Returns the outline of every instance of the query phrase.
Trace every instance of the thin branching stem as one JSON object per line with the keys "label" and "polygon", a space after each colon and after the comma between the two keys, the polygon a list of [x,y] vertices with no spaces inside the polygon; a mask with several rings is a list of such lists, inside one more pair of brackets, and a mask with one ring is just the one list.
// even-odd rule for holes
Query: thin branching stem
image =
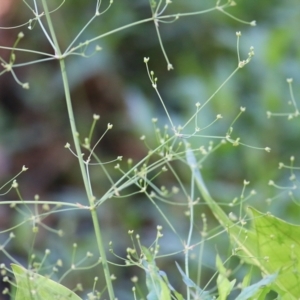
{"label": "thin branching stem", "polygon": [[[65,63],[64,59],[60,59],[60,65],[63,83],[66,101],[70,124],[76,151],[81,172],[85,189],[89,203],[91,207],[93,206],[94,197],[91,193],[90,187],[84,163],[82,157],[81,148],[76,127],[71,98],[70,91],[66,69]],[[102,260],[102,264],[107,286],[109,297],[111,300],[115,299],[113,287],[109,269],[106,257],[106,254],[103,241],[99,223],[96,209],[93,208],[89,211],[91,211],[91,215],[95,232],[98,249]],[[46,0],[42,0],[42,3],[51,35],[55,45],[56,53],[60,58],[61,56],[60,49],[49,13],[47,5]]]}

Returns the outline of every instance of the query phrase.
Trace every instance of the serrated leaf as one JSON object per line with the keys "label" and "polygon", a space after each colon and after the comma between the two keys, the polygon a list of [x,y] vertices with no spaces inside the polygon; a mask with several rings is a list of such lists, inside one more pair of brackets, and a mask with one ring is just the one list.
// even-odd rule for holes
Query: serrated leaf
{"label": "serrated leaf", "polygon": [[300,260],[300,226],[292,225],[269,214],[263,214],[252,208],[251,209],[253,216],[253,230],[248,230],[243,227],[232,222],[223,210],[211,196],[203,180],[193,152],[189,147],[188,143],[185,140],[186,150],[186,160],[191,169],[195,182],[205,201],[221,225],[226,228],[230,237],[234,253],[241,256],[243,260],[247,263],[256,265],[266,275],[270,275],[280,271],[273,285],[274,289],[280,295],[290,300],[299,299],[300,291],[300,269],[298,263]]}
{"label": "serrated leaf", "polygon": [[274,273],[279,270],[279,274],[276,282],[279,283],[281,288],[298,299],[300,294],[300,270],[299,266],[300,258],[300,226],[294,225],[286,222],[270,214],[263,214],[251,207],[250,209],[254,219],[253,224],[257,237],[258,254],[262,259],[261,263],[269,273]]}
{"label": "serrated leaf", "polygon": [[32,271],[26,269],[16,264],[11,265],[16,280],[17,288],[15,300],[53,300],[81,300],[81,298],[72,291],[60,284],[44,276],[38,274]]}

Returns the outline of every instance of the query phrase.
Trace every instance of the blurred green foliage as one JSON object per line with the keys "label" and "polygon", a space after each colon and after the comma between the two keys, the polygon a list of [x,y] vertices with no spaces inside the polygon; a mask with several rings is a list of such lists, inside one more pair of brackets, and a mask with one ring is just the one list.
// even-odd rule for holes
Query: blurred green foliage
{"label": "blurred green foliage", "polygon": [[[246,107],[246,111],[234,126],[234,136],[240,137],[242,142],[259,147],[271,147],[271,153],[241,147],[224,146],[203,163],[203,175],[214,198],[221,202],[228,202],[241,193],[244,179],[251,181],[249,189],[255,189],[257,194],[250,204],[263,211],[270,210],[278,217],[299,223],[299,211],[286,195],[269,205],[266,200],[279,193],[267,183],[271,179],[283,185],[289,184],[287,173],[278,170],[278,163],[282,161],[288,163],[291,155],[295,156],[296,165],[299,158],[298,121],[275,118],[267,119],[266,111],[280,112],[289,110],[288,101],[290,97],[286,78],[293,77],[295,97],[299,100],[300,64],[300,43],[298,38],[300,11],[299,0],[281,1],[260,1],[240,0],[229,12],[240,19],[248,21],[257,20],[257,27],[252,27],[238,22],[216,11],[193,17],[181,18],[172,24],[160,24],[162,40],[174,70],[169,72],[158,42],[154,26],[151,22],[132,27],[102,39],[97,42],[104,50],[90,58],[70,57],[67,61],[72,97],[79,130],[82,137],[88,134],[94,112],[101,116],[95,139],[101,136],[109,122],[115,126],[103,140],[97,150],[103,161],[108,161],[120,155],[138,161],[147,151],[138,138],[144,134],[154,143],[151,118],[157,116],[162,127],[167,121],[159,101],[149,81],[143,61],[144,57],[150,57],[150,66],[158,78],[158,88],[170,113],[178,125],[183,125],[195,111],[195,102],[204,103],[216,90],[237,66],[236,31],[242,31],[240,47],[242,59],[246,58],[250,47],[254,46],[255,56],[251,63],[237,73],[203,110],[199,117],[200,125],[204,127],[221,113],[223,120],[204,131],[209,135],[221,135],[238,113],[241,106]],[[30,83],[31,89],[25,92],[13,82],[9,73],[0,78],[0,147],[5,156],[5,173],[0,176],[1,181],[11,177],[24,164],[31,170],[19,180],[26,200],[38,192],[44,198],[82,203],[83,195],[80,174],[75,160],[62,146],[71,139],[58,64],[52,61],[19,68],[16,72],[22,81]],[[114,250],[124,257],[126,248],[130,242],[126,235],[128,229],[134,229],[140,233],[147,246],[154,240],[156,224],[166,227],[163,220],[152,205],[141,195],[125,199],[108,201],[99,211],[100,222],[104,224],[106,241],[114,241]],[[117,0],[108,11],[85,30],[80,40],[84,41],[121,26],[152,16],[148,1]],[[95,1],[77,1],[68,1],[52,15],[60,43],[64,49],[94,13]],[[71,240],[80,241],[83,246],[82,253],[93,248],[93,234],[89,215],[81,212],[71,216],[62,214],[49,220],[49,225],[59,227],[73,233],[57,251],[67,257]],[[19,46],[46,52],[52,51],[36,23],[33,30],[23,29],[25,37]],[[215,6],[215,1],[173,0],[168,13],[196,11]],[[1,26],[10,26],[26,22],[31,13],[17,0],[13,12]],[[188,230],[187,223],[181,209],[162,205],[162,209],[169,210],[168,216],[180,234]],[[90,170],[96,194],[101,195],[108,189],[109,183],[99,169]],[[215,264],[215,255],[208,250],[215,247],[221,251],[214,240],[204,255],[208,272],[204,280],[206,284],[212,273],[208,270]],[[165,229],[165,252],[175,251],[178,246],[171,231]],[[124,277],[125,283],[119,283],[119,291],[129,285],[130,277],[137,271],[125,270],[117,276]],[[17,52],[17,60],[21,62],[43,58],[32,54]],[[53,244],[53,237],[44,237],[39,241],[41,249]],[[172,178],[162,178],[161,183],[172,187]],[[169,268],[175,270],[175,266],[162,261],[162,269]],[[192,139],[194,146],[203,145],[203,140]],[[20,29],[9,30],[9,35],[16,36]],[[7,31],[1,31],[1,39],[6,42]],[[199,205],[197,215],[208,210]],[[22,257],[22,246],[13,250]],[[112,166],[109,170],[114,178],[118,175]],[[91,54],[95,45],[89,45]],[[225,242],[221,237],[220,246]]]}

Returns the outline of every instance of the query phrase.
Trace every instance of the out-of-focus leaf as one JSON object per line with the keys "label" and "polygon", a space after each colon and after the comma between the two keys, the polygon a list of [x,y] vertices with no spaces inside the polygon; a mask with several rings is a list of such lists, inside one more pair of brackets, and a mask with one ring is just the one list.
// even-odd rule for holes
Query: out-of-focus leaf
{"label": "out-of-focus leaf", "polygon": [[[259,294],[264,294],[265,296],[265,292],[269,292],[269,288],[267,287],[266,286],[274,282],[279,274],[276,273],[268,276],[267,276],[258,282],[252,285],[245,288],[239,295],[236,299],[237,300],[245,300],[249,299],[254,296],[262,296],[257,294],[259,292]],[[262,291],[260,291],[258,290],[262,289]]]}
{"label": "out-of-focus leaf", "polygon": [[230,281],[228,279],[226,275],[226,269],[223,264],[219,255],[217,255],[216,260],[216,265],[219,272],[219,274],[217,278],[217,284],[219,296],[217,299],[218,300],[226,300],[228,295],[229,295],[233,288],[235,284],[236,280]]}
{"label": "out-of-focus leaf", "polygon": [[175,262],[178,269],[182,276],[183,281],[186,285],[186,286],[190,288],[194,288],[197,296],[204,300],[212,300],[213,298],[214,297],[210,296],[209,292],[203,290],[199,287],[186,275],[177,262]]}
{"label": "out-of-focus leaf", "polygon": [[254,219],[253,222],[257,237],[257,244],[259,257],[261,257],[261,264],[267,269],[269,273],[274,273],[279,270],[279,274],[276,280],[287,293],[293,295],[297,300],[300,294],[300,270],[299,266],[300,256],[300,226],[294,225],[286,222],[270,214],[263,214],[253,208],[250,208]]}
{"label": "out-of-focus leaf", "polygon": [[160,270],[159,273],[160,275],[163,279],[167,285],[169,290],[174,294],[177,300],[184,300],[183,296],[175,290],[169,282],[167,276],[165,272]]}
{"label": "out-of-focus leaf", "polygon": [[274,281],[274,288],[281,296],[288,297],[286,299],[298,299],[300,294],[300,271],[298,263],[300,260],[300,226],[293,225],[271,215],[261,213],[253,208],[250,208],[253,216],[253,229],[248,230],[243,227],[232,222],[223,210],[211,196],[204,183],[193,152],[186,142],[186,156],[187,162],[191,169],[196,183],[205,201],[208,205],[215,216],[222,226],[227,229],[232,242],[235,253],[242,256],[243,260],[251,264],[257,265],[265,275],[271,275],[279,271],[279,274]]}
{"label": "out-of-focus leaf", "polygon": [[39,299],[48,300],[54,300],[52,299],[61,300],[80,300],[82,299],[72,291],[60,284],[48,278],[26,269],[16,264],[12,264],[12,268],[15,276],[17,285],[17,289],[16,293],[15,300],[41,300]]}
{"label": "out-of-focus leaf", "polygon": [[253,268],[252,265],[249,271],[244,277],[242,283],[242,288],[245,288],[249,286],[251,282]]}
{"label": "out-of-focus leaf", "polygon": [[162,299],[167,300],[171,300],[172,292],[177,299],[178,300],[184,300],[181,294],[175,291],[175,290],[169,283],[166,273],[160,270],[156,265],[155,261],[151,252],[147,248],[142,246],[143,253],[146,259],[143,259],[142,263],[146,274],[146,284],[149,292],[147,296],[147,300],[160,300]]}

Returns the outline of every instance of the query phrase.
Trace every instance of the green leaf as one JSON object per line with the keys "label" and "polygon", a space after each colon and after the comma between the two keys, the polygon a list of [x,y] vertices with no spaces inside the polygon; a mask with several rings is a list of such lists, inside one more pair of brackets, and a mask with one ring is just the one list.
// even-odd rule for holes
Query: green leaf
{"label": "green leaf", "polygon": [[[163,278],[169,289],[174,295],[177,299],[178,300],[184,300],[183,296],[174,289],[169,282],[167,276],[165,272],[160,270],[159,273],[162,278]],[[163,299],[165,299],[164,297]]]}
{"label": "green leaf", "polygon": [[17,288],[15,300],[54,300],[80,300],[82,299],[72,291],[60,284],[48,278],[26,269],[16,264],[11,265],[16,280]]}
{"label": "green leaf", "polygon": [[261,213],[251,207],[250,210],[253,215],[253,225],[251,230],[248,230],[243,227],[232,222],[227,215],[211,196],[203,180],[193,152],[189,147],[188,143],[185,140],[187,162],[190,167],[197,186],[202,195],[204,200],[210,208],[212,212],[222,226],[227,229],[229,235],[231,240],[234,254],[241,256],[243,260],[247,263],[256,265],[266,275],[271,275],[279,271],[279,273],[274,282],[273,287],[277,293],[285,299],[292,300],[299,299],[300,291],[300,269],[298,263],[300,260],[300,226],[293,225],[271,215]]}
{"label": "green leaf", "polygon": [[154,259],[152,254],[146,247],[142,246],[142,250],[144,255],[146,259],[142,259],[142,264],[146,273],[146,284],[149,292],[147,296],[147,300],[161,300],[159,299],[171,300],[171,287],[168,283],[166,274],[157,267]]}
{"label": "green leaf", "polygon": [[249,286],[251,282],[253,267],[252,265],[249,271],[244,277],[242,283],[242,288],[245,288]]}
{"label": "green leaf", "polygon": [[273,289],[270,288],[272,287],[266,286],[264,287],[257,292],[254,296],[254,297],[251,298],[254,300],[265,300],[268,293]]}
{"label": "green leaf", "polygon": [[216,260],[216,265],[219,272],[219,274],[217,278],[217,284],[219,295],[218,300],[226,300],[228,295],[229,295],[233,288],[235,284],[236,280],[230,281],[228,279],[226,273],[226,269],[223,264],[219,255],[217,255]]}
{"label": "green leaf", "polygon": [[274,273],[279,270],[279,274],[276,281],[279,285],[281,289],[298,299],[300,294],[300,270],[299,266],[300,258],[300,226],[294,225],[286,222],[268,213],[267,214],[263,214],[253,208],[250,208],[252,214],[254,218],[253,225],[256,232],[257,238],[258,255],[261,257],[261,263],[269,274]]}
{"label": "green leaf", "polygon": [[[238,296],[236,299],[237,300],[246,300],[254,296],[259,297],[260,297],[262,293],[264,296],[269,292],[269,288],[265,286],[268,285],[275,281],[278,275],[276,272],[275,274],[274,274],[267,276],[258,282],[250,286],[245,288]],[[264,288],[263,289],[263,290],[260,289]]]}
{"label": "green leaf", "polygon": [[203,300],[211,300],[214,298],[210,296],[209,292],[203,290],[199,287],[186,275],[177,262],[175,262],[178,269],[182,276],[182,278],[187,287],[192,288],[194,288],[196,293],[198,297]]}

